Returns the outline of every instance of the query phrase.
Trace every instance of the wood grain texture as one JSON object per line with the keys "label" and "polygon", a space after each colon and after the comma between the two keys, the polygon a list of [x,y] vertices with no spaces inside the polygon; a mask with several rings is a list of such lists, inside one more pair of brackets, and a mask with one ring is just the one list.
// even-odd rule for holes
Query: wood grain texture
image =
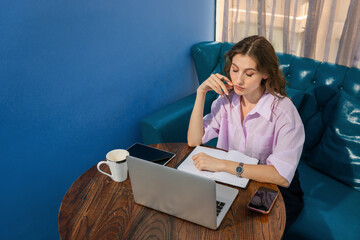
{"label": "wood grain texture", "polygon": [[[95,165],[76,180],[67,192],[60,207],[58,219],[59,232],[61,239],[281,239],[285,227],[286,217],[283,199],[280,194],[269,216],[248,210],[246,206],[253,194],[260,185],[278,190],[276,185],[251,181],[247,189],[237,188],[240,192],[219,228],[215,231],[168,215],[134,203],[129,177],[125,182],[117,183],[106,176],[98,172]],[[176,157],[166,165],[172,168],[187,155],[192,149],[185,143],[168,143],[151,145],[155,147],[176,153]]]}

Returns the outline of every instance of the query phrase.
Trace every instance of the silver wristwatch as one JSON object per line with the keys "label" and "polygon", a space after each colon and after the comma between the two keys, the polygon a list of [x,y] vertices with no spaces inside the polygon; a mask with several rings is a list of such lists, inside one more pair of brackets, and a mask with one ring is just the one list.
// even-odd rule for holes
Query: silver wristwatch
{"label": "silver wristwatch", "polygon": [[236,175],[237,177],[241,177],[241,176],[243,172],[243,167],[244,163],[240,162],[238,167],[236,169]]}

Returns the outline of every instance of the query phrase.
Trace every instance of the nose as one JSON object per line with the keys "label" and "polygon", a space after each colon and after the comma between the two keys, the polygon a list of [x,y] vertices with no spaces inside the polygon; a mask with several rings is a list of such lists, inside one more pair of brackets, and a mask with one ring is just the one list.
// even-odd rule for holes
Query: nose
{"label": "nose", "polygon": [[240,86],[244,84],[244,76],[243,78],[244,73],[242,73],[238,72],[240,73],[236,75],[235,79],[233,79],[235,84],[237,85],[241,85]]}

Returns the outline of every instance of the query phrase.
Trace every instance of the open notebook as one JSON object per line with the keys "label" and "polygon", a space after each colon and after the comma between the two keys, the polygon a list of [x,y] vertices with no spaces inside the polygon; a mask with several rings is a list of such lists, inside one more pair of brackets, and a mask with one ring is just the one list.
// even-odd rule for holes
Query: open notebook
{"label": "open notebook", "polygon": [[254,164],[254,165],[258,164],[258,159],[252,158],[245,155],[237,151],[233,150],[227,152],[222,150],[206,147],[201,146],[197,146],[183,161],[177,168],[179,170],[188,172],[194,174],[203,176],[216,181],[221,182],[235,186],[241,187],[242,188],[246,188],[249,181],[249,179],[245,178],[240,178],[232,174],[224,172],[217,172],[201,171],[196,168],[191,157],[197,154],[202,152],[216,158],[224,159],[246,164]]}

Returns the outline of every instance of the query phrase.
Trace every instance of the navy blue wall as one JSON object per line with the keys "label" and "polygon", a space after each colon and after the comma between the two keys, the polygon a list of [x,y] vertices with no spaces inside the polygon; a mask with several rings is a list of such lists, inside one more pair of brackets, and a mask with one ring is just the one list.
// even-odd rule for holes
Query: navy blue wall
{"label": "navy blue wall", "polygon": [[116,148],[128,148],[133,142],[141,141],[139,123],[140,119],[160,108],[194,91],[197,85],[194,67],[190,55],[190,47],[197,42],[214,39],[214,0],[184,0],[180,1],[158,0],[31,0],[1,0],[0,5],[0,152],[2,166],[1,177],[1,202],[0,239],[58,239],[57,218],[61,201],[68,188],[86,170],[104,158],[107,151]]}

